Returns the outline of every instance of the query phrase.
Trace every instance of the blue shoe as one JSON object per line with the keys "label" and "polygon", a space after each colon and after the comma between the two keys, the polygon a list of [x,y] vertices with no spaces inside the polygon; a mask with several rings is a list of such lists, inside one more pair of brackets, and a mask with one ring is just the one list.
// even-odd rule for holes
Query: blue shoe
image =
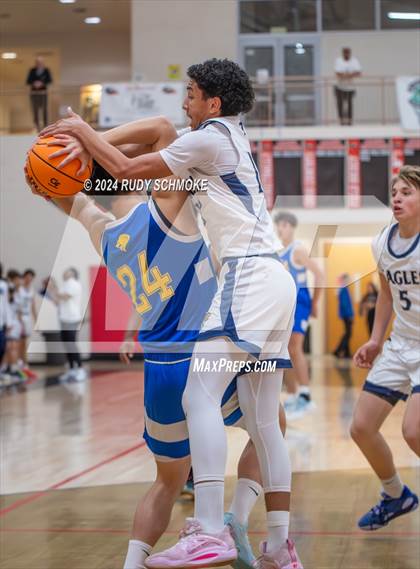
{"label": "blue shoe", "polygon": [[230,564],[235,569],[253,569],[253,563],[255,559],[248,537],[247,530],[247,526],[240,524],[232,513],[226,512],[224,518],[224,522],[229,528],[237,549],[238,555],[237,559]]}
{"label": "blue shoe", "polygon": [[384,493],[381,494],[383,499],[360,519],[358,523],[359,528],[366,531],[376,530],[385,526],[394,519],[417,509],[419,501],[417,495],[412,492],[407,486],[404,486],[402,494],[399,498],[393,498]]}

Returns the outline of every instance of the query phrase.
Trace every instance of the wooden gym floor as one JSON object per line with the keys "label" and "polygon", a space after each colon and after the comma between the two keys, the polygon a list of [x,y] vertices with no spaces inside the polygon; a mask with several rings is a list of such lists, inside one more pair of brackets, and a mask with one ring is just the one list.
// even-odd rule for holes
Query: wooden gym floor
{"label": "wooden gym floor", "polygon": [[[56,382],[53,369],[42,370],[39,380],[31,384],[27,392],[3,394],[1,398],[1,454],[0,569],[122,569],[132,517],[137,499],[145,493],[154,475],[153,460],[140,436],[142,429],[142,364],[137,364],[129,370],[117,364],[96,364],[91,366],[91,378],[84,384],[62,385]],[[420,520],[417,512],[399,519],[383,530],[367,534],[356,529],[357,518],[377,502],[379,486],[360,453],[349,438],[348,429],[354,404],[364,378],[364,372],[352,368],[349,363],[326,357],[312,360],[313,393],[318,408],[310,415],[289,425],[287,437],[294,470],[291,533],[297,544],[305,569],[420,569]],[[420,462],[406,446],[400,434],[404,405],[398,404],[382,429],[390,443],[403,480],[419,493],[420,487]],[[229,458],[227,471],[226,504],[232,495],[236,462],[247,437],[244,432],[229,428]],[[192,514],[192,501],[186,498],[176,504],[169,530],[156,547],[161,548],[173,543],[185,517]],[[255,550],[265,534],[264,509],[262,499],[251,516],[250,537]]]}

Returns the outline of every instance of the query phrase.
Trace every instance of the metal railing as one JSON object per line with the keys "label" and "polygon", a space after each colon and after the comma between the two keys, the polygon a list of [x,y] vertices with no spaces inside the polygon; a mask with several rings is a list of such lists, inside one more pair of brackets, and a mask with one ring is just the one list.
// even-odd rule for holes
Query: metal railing
{"label": "metal railing", "polygon": [[[253,110],[248,114],[246,121],[248,126],[264,126],[271,127],[339,124],[334,90],[336,83],[335,77],[294,76],[292,77],[275,77],[262,84],[252,77],[256,99]],[[362,76],[354,82],[353,112],[355,124],[369,123],[386,124],[398,122],[398,114],[395,84],[395,78],[390,76]],[[99,102],[96,98],[82,96],[83,86],[53,86],[48,92],[48,121],[52,122],[64,114],[66,107],[70,106],[94,127],[98,125]],[[13,89],[3,89],[0,93],[0,133],[17,133],[30,132],[34,129],[28,90],[23,87]]]}

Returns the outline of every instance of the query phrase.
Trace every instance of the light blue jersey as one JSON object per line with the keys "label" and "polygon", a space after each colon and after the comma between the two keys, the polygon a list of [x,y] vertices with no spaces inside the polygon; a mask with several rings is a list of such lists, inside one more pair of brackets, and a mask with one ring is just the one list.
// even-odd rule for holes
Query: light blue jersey
{"label": "light blue jersey", "polygon": [[208,250],[200,233],[191,236],[182,234],[171,227],[152,199],[146,203],[140,203],[123,218],[107,225],[102,238],[102,247],[104,259],[109,271],[123,289],[130,297],[136,311],[141,317],[142,322],[138,338],[146,355],[150,353],[191,353],[202,322],[215,293],[217,285]]}

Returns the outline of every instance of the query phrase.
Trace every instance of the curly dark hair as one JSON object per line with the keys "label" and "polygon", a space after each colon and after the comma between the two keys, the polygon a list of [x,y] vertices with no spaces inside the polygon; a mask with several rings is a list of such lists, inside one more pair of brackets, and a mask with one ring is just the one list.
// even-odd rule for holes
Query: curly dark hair
{"label": "curly dark hair", "polygon": [[219,97],[221,100],[221,110],[222,116],[233,116],[243,113],[247,113],[252,109],[254,102],[254,92],[249,78],[247,74],[239,65],[232,61],[227,59],[218,59],[214,58],[199,64],[195,64],[189,67],[187,71],[188,77],[196,82],[199,88],[203,91],[203,95],[206,99],[210,97]]}

